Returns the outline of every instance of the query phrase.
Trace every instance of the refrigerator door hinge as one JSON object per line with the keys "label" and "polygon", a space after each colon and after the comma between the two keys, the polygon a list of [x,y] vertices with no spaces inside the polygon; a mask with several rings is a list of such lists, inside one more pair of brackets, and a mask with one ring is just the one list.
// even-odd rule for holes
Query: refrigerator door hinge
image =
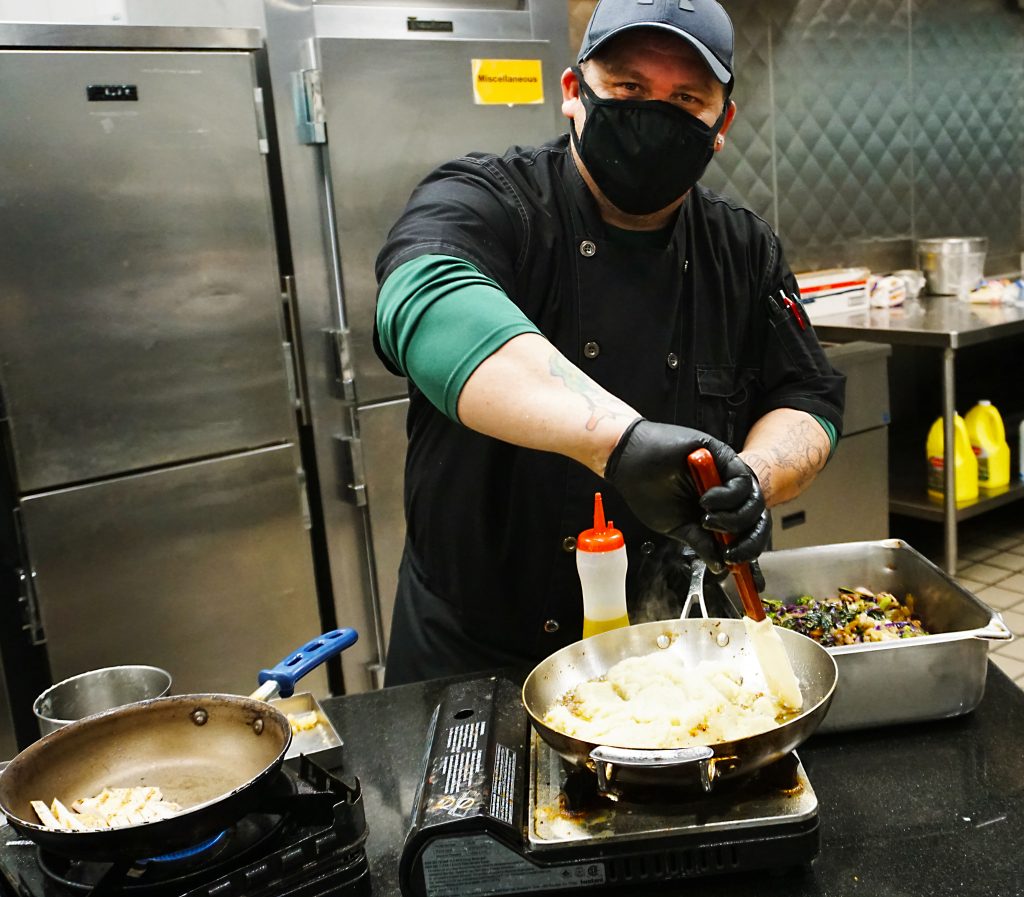
{"label": "refrigerator door hinge", "polygon": [[322,87],[321,71],[315,68],[292,72],[293,101],[295,112],[298,139],[300,143],[311,145],[327,143],[326,121]]}
{"label": "refrigerator door hinge", "polygon": [[34,584],[35,572],[26,568],[20,568],[17,572],[20,586],[18,600],[22,623],[22,628],[28,635],[32,645],[37,646],[46,644],[46,637],[42,622]]}
{"label": "refrigerator door hinge", "polygon": [[339,481],[341,485],[341,498],[351,504],[362,507],[367,504],[364,460],[361,440],[354,436],[340,436],[334,436],[339,446]]}
{"label": "refrigerator door hinge", "polygon": [[264,102],[263,91],[262,87],[254,87],[254,99],[259,150],[262,155],[269,155],[269,145]]}
{"label": "refrigerator door hinge", "polygon": [[330,329],[325,331],[330,342],[329,353],[334,363],[334,377],[336,386],[345,401],[352,402],[356,401],[355,379],[349,333],[348,329]]}
{"label": "refrigerator door hinge", "polygon": [[19,510],[15,508],[13,512],[21,566],[16,569],[19,585],[17,598],[21,622],[21,627],[28,635],[32,645],[37,646],[46,644],[46,638],[43,626],[35,584],[35,573],[27,559],[21,519]]}

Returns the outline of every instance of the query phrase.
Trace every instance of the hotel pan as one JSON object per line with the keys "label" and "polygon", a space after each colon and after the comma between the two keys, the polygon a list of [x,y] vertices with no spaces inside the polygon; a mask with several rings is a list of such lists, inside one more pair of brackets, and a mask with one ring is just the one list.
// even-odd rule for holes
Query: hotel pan
{"label": "hotel pan", "polygon": [[[893,539],[818,546],[764,553],[759,560],[766,584],[763,597],[790,600],[805,594],[820,598],[836,594],[836,589],[866,587],[873,592],[888,591],[902,601],[908,593],[914,596],[914,611],[930,635],[914,638],[827,648],[840,670],[836,692],[829,712],[816,731],[820,733],[854,730],[954,717],[970,712],[979,704],[984,694],[990,642],[1013,638],[1000,615],[901,539]],[[722,584],[738,615],[741,604],[731,580]]]}

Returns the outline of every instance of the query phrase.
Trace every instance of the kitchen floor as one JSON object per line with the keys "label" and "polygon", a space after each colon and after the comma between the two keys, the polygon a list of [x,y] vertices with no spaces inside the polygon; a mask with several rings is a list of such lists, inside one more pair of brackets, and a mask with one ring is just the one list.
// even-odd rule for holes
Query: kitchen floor
{"label": "kitchen floor", "polygon": [[[1024,689],[1024,504],[1015,503],[961,523],[958,530],[959,542],[957,580],[991,607],[1001,613],[1005,623],[1017,637],[1009,642],[994,642],[990,657],[1011,679]],[[925,524],[893,516],[890,529],[891,535],[902,539],[940,565],[943,557],[941,525]]]}

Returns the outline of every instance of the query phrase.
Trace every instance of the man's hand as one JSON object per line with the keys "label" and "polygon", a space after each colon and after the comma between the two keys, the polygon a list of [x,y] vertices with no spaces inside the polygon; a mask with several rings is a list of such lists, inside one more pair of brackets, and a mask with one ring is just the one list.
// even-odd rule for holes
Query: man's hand
{"label": "man's hand", "polygon": [[[609,457],[604,476],[620,493],[637,517],[651,529],[688,543],[715,572],[722,572],[723,564],[754,560],[767,546],[771,530],[771,522],[758,481],[751,470],[730,447],[707,434],[691,428],[655,423],[640,419],[627,428]],[[700,496],[688,468],[687,457],[699,447],[711,452],[723,484]],[[734,534],[734,543],[723,550],[715,542],[710,530]]]}

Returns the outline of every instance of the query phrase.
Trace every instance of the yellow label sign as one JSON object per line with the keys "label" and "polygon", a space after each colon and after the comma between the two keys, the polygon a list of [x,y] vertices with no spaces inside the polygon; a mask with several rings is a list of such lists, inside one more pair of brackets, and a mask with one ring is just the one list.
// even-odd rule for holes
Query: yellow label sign
{"label": "yellow label sign", "polygon": [[475,104],[498,104],[502,105],[525,104],[540,104],[544,102],[541,59],[472,59],[472,77]]}

